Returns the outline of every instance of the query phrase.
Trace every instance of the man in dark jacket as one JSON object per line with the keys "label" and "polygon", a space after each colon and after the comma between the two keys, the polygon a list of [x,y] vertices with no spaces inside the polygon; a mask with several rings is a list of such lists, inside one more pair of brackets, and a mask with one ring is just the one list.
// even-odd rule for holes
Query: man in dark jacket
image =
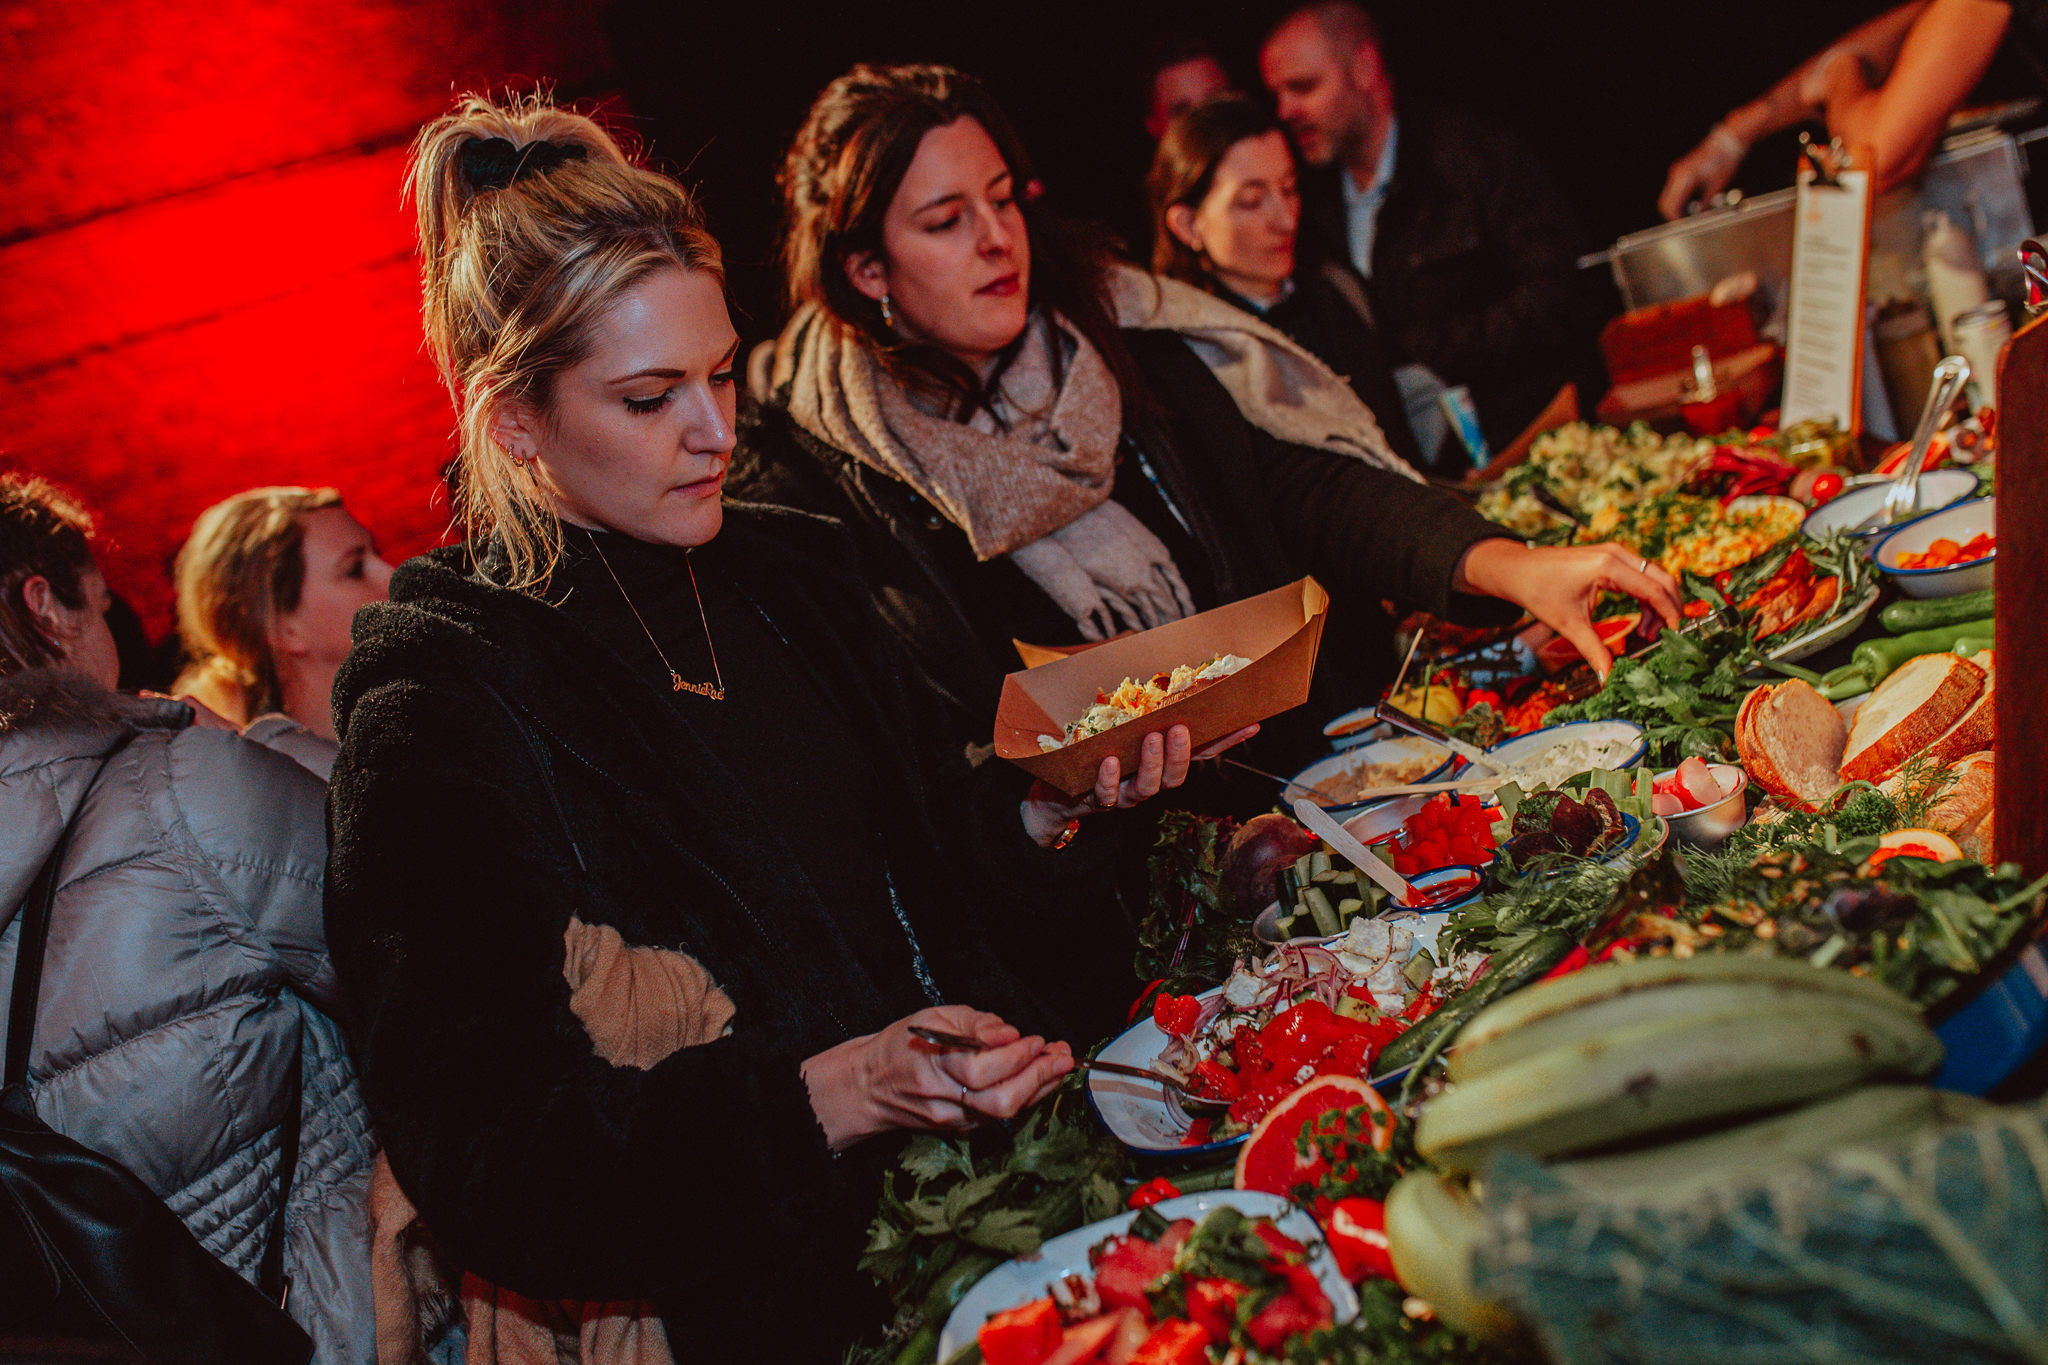
{"label": "man in dark jacket", "polygon": [[1375,24],[1355,3],[1331,0],[1298,9],[1274,29],[1261,49],[1261,74],[1311,171],[1302,181],[1303,233],[1361,275],[1378,327],[1395,351],[1396,376],[1426,458],[1442,469],[1460,456],[1434,398],[1447,386],[1468,386],[1489,444],[1498,447],[1513,439],[1568,381],[1578,383],[1582,402],[1596,399],[1606,386],[1595,344],[1597,322],[1574,264],[1583,244],[1561,191],[1517,138],[1467,114],[1396,97]]}

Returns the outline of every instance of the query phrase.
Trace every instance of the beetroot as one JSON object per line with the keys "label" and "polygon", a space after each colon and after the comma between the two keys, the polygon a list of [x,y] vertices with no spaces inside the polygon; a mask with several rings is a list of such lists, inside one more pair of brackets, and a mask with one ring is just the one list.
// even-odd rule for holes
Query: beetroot
{"label": "beetroot", "polygon": [[1248,820],[1235,831],[1221,859],[1221,881],[1241,914],[1250,914],[1275,899],[1277,872],[1319,846],[1320,840],[1286,815],[1271,811]]}
{"label": "beetroot", "polygon": [[1604,790],[1596,787],[1589,790],[1584,806],[1601,821],[1601,830],[1594,842],[1579,852],[1587,854],[1616,845],[1625,837],[1625,827],[1622,814],[1610,795]]}
{"label": "beetroot", "polygon": [[[1599,841],[1605,824],[1596,810],[1569,797],[1560,795],[1556,803],[1550,821],[1550,834],[1569,852],[1583,855]],[[1604,792],[1596,794],[1604,797]]]}

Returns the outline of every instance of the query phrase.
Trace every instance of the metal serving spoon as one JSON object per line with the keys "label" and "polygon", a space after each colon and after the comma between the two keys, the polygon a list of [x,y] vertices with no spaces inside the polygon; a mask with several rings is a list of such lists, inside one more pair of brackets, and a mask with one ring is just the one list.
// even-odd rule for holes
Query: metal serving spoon
{"label": "metal serving spoon", "polygon": [[1971,372],[1968,362],[1962,356],[1948,356],[1935,367],[1927,400],[1905,461],[1879,509],[1853,529],[1860,531],[1890,526],[1911,517],[1919,510],[1919,480],[1927,451],[1943,417],[1947,414]]}
{"label": "metal serving spoon", "polygon": [[1178,1082],[1158,1071],[1134,1066],[1097,1060],[1076,1058],[1075,1064],[1077,1068],[1137,1078],[1157,1083],[1169,1091],[1182,1109],[1194,1117],[1213,1117],[1227,1111],[1232,1103],[1228,1100],[1220,1100],[1194,1094]]}

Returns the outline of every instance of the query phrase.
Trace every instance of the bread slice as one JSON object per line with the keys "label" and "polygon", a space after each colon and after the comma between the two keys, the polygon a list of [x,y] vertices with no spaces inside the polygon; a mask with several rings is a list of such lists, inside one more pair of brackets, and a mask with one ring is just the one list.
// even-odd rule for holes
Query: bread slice
{"label": "bread slice", "polygon": [[1926,752],[1937,764],[1951,765],[1970,755],[1992,749],[1995,737],[1995,674],[1986,671],[1983,688],[1977,698],[1956,722],[1927,748]]}
{"label": "bread slice", "polygon": [[1812,810],[1834,793],[1841,781],[1839,766],[1848,731],[1834,705],[1806,682],[1793,680],[1774,686],[1761,686],[1749,696],[1738,715],[1737,744],[1751,777],[1772,796],[1793,809]]}
{"label": "bread slice", "polygon": [[1974,664],[1951,653],[1934,653],[1911,659],[1883,681],[1858,708],[1842,761],[1842,779],[1881,782],[1914,755],[1926,749],[1959,721],[1983,691],[1984,673]]}
{"label": "bread slice", "polygon": [[1794,801],[1792,795],[1761,746],[1754,727],[1755,713],[1767,700],[1772,689],[1770,685],[1759,685],[1747,696],[1739,709],[1734,728],[1734,736],[1739,756],[1748,775],[1773,800],[1783,805]]}
{"label": "bread slice", "polygon": [[1995,768],[1993,754],[1985,752],[1968,756],[1953,768],[1954,781],[1942,798],[1926,815],[1924,821],[1927,827],[1950,834],[1961,840],[1975,832],[1991,812],[1995,782]]}

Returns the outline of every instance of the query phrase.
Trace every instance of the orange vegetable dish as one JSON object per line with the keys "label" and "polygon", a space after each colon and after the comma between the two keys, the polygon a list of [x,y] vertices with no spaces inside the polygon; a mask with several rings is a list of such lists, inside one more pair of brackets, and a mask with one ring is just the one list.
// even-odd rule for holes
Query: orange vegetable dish
{"label": "orange vegetable dish", "polygon": [[1935,539],[1924,553],[1901,553],[1898,557],[1898,566],[1903,569],[1928,569],[1948,567],[1980,559],[1992,554],[1996,547],[1996,536],[1989,533],[1980,533],[1966,542],[1959,543],[1949,538]]}

